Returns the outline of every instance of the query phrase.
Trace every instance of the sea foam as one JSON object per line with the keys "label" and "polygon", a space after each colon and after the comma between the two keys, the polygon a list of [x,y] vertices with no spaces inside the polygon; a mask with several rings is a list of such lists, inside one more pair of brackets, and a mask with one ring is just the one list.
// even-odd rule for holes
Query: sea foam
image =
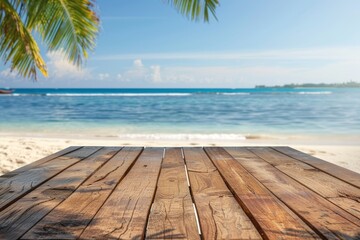
{"label": "sea foam", "polygon": [[240,134],[122,134],[118,137],[124,139],[130,139],[135,140],[133,139],[146,140],[244,140],[248,139],[244,135]]}
{"label": "sea foam", "polygon": [[313,91],[315,92],[310,91],[306,92],[304,91],[302,92],[297,92],[297,94],[306,95],[320,95],[327,94],[325,95],[329,94],[333,94],[332,93],[331,91],[315,91],[317,92]]}

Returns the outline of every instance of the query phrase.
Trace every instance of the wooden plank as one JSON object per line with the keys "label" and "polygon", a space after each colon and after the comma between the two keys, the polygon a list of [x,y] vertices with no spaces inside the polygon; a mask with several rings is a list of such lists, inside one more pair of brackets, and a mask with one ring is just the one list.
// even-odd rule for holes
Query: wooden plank
{"label": "wooden plank", "polygon": [[288,209],[284,208],[274,196],[259,182],[235,159],[223,149],[214,147],[215,148],[205,148],[205,150],[217,168],[231,190],[245,211],[252,220],[259,231],[263,234],[266,239],[303,239],[305,238],[312,239],[316,238],[316,234],[307,227],[304,223],[293,217],[293,215],[288,212]]}
{"label": "wooden plank", "polygon": [[225,148],[233,157],[265,186],[292,210],[303,219],[320,235],[324,238],[331,239],[341,239],[345,238],[350,239],[354,239],[359,233],[359,226],[347,219],[356,220],[353,216],[336,206],[283,173],[245,148]]}
{"label": "wooden plank", "polygon": [[45,157],[39,160],[33,162],[24,166],[7,173],[1,176],[1,180],[0,181],[14,176],[18,174],[29,170],[35,167],[52,160],[64,155],[75,151],[81,148],[80,146],[73,146],[66,148],[55,153]]}
{"label": "wooden plank", "polygon": [[185,164],[182,155],[181,148],[167,148],[165,154],[162,164],[154,202],[151,208],[146,234],[146,239],[200,239],[200,236],[198,232],[195,214],[185,171]]}
{"label": "wooden plank", "polygon": [[100,149],[99,147],[85,147],[78,150],[62,156],[57,158],[53,161],[47,162],[41,165],[27,171],[18,174],[2,182],[0,188],[0,211],[4,209],[9,205],[32,190],[54,176],[58,174],[65,169],[69,167],[88,156],[92,154]]}
{"label": "wooden plank", "polygon": [[164,148],[146,148],[140,156],[125,178],[121,181],[82,234],[79,238],[88,239],[139,239],[143,237],[145,233],[145,229],[150,208],[155,192],[158,177],[162,160]]}
{"label": "wooden plank", "polygon": [[194,199],[198,212],[203,239],[262,239],[260,235],[250,220],[225,184],[219,173],[202,148],[184,148],[184,154],[188,171],[191,188]]}
{"label": "wooden plank", "polygon": [[310,165],[327,173],[348,183],[360,188],[360,174],[357,173],[347,169],[328,162],[310,155],[304,153],[289,147],[273,147],[273,149],[300,161]]}
{"label": "wooden plank", "polygon": [[256,148],[248,148],[255,154],[274,166],[281,171],[322,196],[358,218],[360,218],[360,189],[351,185],[313,167],[270,148],[264,148],[258,147]]}
{"label": "wooden plank", "polygon": [[[53,178],[38,187],[28,194],[11,205],[0,213],[0,239],[16,239],[20,237],[40,220],[55,207],[66,198],[87,178],[98,168],[103,164],[119,150],[119,148],[107,148],[98,151],[91,155],[89,157],[65,170]],[[97,148],[88,149],[88,154],[93,153]]]}
{"label": "wooden plank", "polygon": [[141,152],[143,148],[134,148],[126,147],[116,154],[87,180],[71,195],[54,209],[44,218],[33,227],[24,237],[26,239],[41,239],[45,238],[50,239],[74,239],[78,238],[83,230],[88,224],[119,182],[120,182],[137,158]]}

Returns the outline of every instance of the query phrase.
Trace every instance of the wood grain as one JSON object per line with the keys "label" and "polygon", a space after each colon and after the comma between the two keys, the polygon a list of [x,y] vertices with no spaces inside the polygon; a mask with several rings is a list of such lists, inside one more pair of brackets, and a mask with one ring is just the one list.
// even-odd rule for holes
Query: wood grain
{"label": "wood grain", "polygon": [[255,225],[267,239],[315,239],[315,233],[307,228],[305,224],[292,216],[287,209],[283,207],[275,197],[259,182],[235,159],[223,149],[214,147],[215,148],[205,148],[205,150],[217,168],[231,190],[245,211],[256,224]]}
{"label": "wood grain", "polygon": [[276,196],[298,215],[303,219],[306,219],[307,223],[320,234],[323,238],[332,239],[342,239],[345,235],[348,238],[354,238],[358,236],[360,228],[348,219],[354,220],[355,218],[348,213],[299,183],[277,169],[245,148],[224,148],[228,152],[236,159],[254,176],[261,182]]}
{"label": "wood grain", "polygon": [[[360,219],[360,189],[343,181],[302,162],[269,148],[248,148],[254,153],[281,171],[320,195]],[[359,226],[359,221],[356,221]]]}
{"label": "wood grain", "polygon": [[235,199],[233,195],[227,187],[217,170],[202,148],[184,148],[184,154],[188,171],[192,193],[198,210],[203,239],[262,239],[260,235],[250,220]]}
{"label": "wood grain", "polygon": [[121,180],[132,165],[141,152],[143,148],[132,148],[126,147],[116,154],[87,180],[71,195],[54,209],[44,218],[33,227],[25,236],[25,238],[34,239],[50,238],[55,239],[74,239],[78,238],[83,230],[89,223],[116,186]]}
{"label": "wood grain", "polygon": [[163,155],[164,148],[146,148],[142,153],[134,165],[126,176],[115,189],[85,230],[80,237],[86,239],[141,239],[144,235],[148,216],[154,195]]}
{"label": "wood grain", "polygon": [[300,161],[310,165],[323,171],[331,175],[349,183],[355,186],[360,188],[360,175],[357,173],[342,167],[336,165],[318,158],[312,156],[294,149],[289,147],[273,147],[273,149]]}
{"label": "wood grain", "polygon": [[200,239],[196,223],[196,219],[189,188],[187,182],[185,168],[185,164],[182,155],[181,148],[166,148],[165,156],[161,166],[161,171],[158,182],[155,198],[150,212],[147,230],[146,233],[146,239]]}
{"label": "wood grain", "polygon": [[[332,165],[287,147],[193,148],[167,148],[163,159],[164,148],[96,147],[71,147],[7,174],[0,183],[0,239],[177,239],[320,239],[360,239],[360,193],[357,184],[360,175]],[[199,237],[193,207],[194,201],[202,231]],[[190,187],[186,183],[189,179]]]}
{"label": "wood grain", "polygon": [[[87,149],[89,157],[70,167],[38,187],[1,212],[0,213],[0,239],[16,239],[21,236],[61,202],[65,199],[87,178],[98,168],[117,152],[120,149],[108,148],[97,151],[97,148]],[[38,237],[34,237],[33,239],[38,239]],[[27,239],[31,239],[30,235]]]}
{"label": "wood grain", "polygon": [[69,167],[88,156],[100,149],[99,147],[85,147],[78,150],[62,156],[57,158],[53,161],[47,162],[43,164],[24,172],[18,174],[14,176],[3,181],[0,186],[0,211],[4,209],[13,202],[19,198],[23,196],[44,182],[58,174],[65,169]]}

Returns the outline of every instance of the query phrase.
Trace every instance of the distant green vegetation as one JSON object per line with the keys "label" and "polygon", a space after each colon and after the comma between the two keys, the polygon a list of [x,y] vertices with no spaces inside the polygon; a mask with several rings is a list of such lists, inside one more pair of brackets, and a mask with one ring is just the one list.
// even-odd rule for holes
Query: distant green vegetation
{"label": "distant green vegetation", "polygon": [[272,86],[258,85],[254,87],[257,88],[360,88],[360,82],[350,81],[349,82],[339,83],[325,84],[327,83],[312,83],[296,84],[292,84],[278,85]]}

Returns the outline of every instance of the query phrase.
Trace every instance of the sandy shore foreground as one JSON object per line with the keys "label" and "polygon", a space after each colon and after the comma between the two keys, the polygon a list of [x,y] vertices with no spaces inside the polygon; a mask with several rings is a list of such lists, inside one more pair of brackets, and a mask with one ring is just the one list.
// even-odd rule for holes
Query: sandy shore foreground
{"label": "sandy shore foreground", "polygon": [[163,140],[133,140],[109,139],[85,139],[30,137],[6,136],[0,136],[0,175],[13,170],[27,164],[70,146],[159,146],[255,146],[267,146],[286,145],[335,164],[351,170],[360,173],[360,145],[346,144],[317,145],[313,143],[309,144],[299,143],[290,143],[286,144],[268,140],[248,140],[239,142],[231,141],[216,141],[214,140],[208,141],[204,139],[197,141],[185,141],[173,140],[175,141]]}

